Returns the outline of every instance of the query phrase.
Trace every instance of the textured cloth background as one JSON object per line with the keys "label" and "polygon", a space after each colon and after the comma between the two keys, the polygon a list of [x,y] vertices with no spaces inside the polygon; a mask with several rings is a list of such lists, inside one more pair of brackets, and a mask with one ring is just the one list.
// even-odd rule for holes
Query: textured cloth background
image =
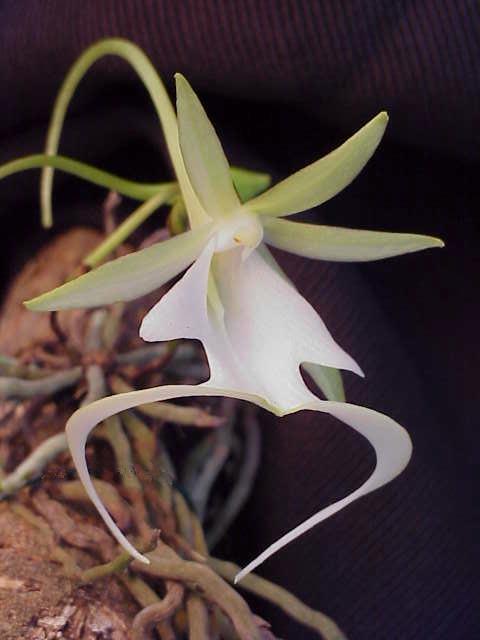
{"label": "textured cloth background", "polygon": [[[125,36],[143,47],[169,85],[175,70],[185,73],[206,104],[232,162],[266,170],[279,179],[337,145],[384,107],[392,118],[383,144],[357,182],[313,214],[334,225],[428,233],[445,238],[447,249],[360,266],[316,263],[277,254],[291,277],[321,313],[336,338],[358,360],[368,375],[365,381],[345,375],[348,399],[386,412],[408,428],[414,442],[414,458],[405,473],[393,483],[345,510],[270,560],[260,571],[335,618],[351,640],[458,640],[480,638],[478,566],[478,464],[479,274],[478,188],[480,91],[480,8],[477,0],[414,1],[214,0],[165,1],[103,0],[3,0],[0,6],[1,161],[41,149],[54,96],[68,67],[85,47],[102,36]],[[373,467],[370,448],[347,428],[326,416],[299,414],[280,421],[263,414],[264,458],[254,497],[221,551],[241,563],[247,560],[291,526],[358,485]],[[61,151],[139,180],[164,179],[170,174],[154,114],[138,80],[126,65],[110,58],[97,64],[80,88],[67,121]],[[4,231],[1,257],[4,281],[45,237],[38,223],[37,176],[30,172],[0,184],[0,211]],[[56,231],[74,224],[98,222],[102,191],[58,175],[55,192]],[[290,639],[315,637],[259,601],[255,608],[273,621],[277,635]]]}

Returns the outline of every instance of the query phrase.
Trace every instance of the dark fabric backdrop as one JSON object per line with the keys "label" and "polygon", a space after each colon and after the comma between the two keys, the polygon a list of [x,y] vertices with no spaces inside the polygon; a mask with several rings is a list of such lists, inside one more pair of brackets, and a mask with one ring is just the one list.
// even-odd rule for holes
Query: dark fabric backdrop
{"label": "dark fabric backdrop", "polygon": [[[361,266],[316,263],[277,254],[290,275],[319,310],[339,342],[358,359],[368,376],[365,381],[345,375],[349,400],[384,411],[407,427],[415,445],[412,463],[399,479],[332,518],[266,563],[260,571],[335,618],[351,640],[458,640],[480,638],[478,564],[478,464],[479,271],[478,190],[480,90],[480,6],[477,0],[414,1],[216,0],[163,1],[105,0],[1,0],[0,11],[1,161],[41,149],[54,96],[68,67],[85,47],[104,35],[129,37],[146,50],[170,88],[174,71],[184,72],[204,101],[232,162],[269,171],[278,179],[330,150],[381,109],[387,108],[392,119],[380,149],[353,186],[312,214],[332,224],[364,228],[430,233],[445,238],[447,248]],[[264,455],[255,493],[221,552],[242,564],[291,526],[358,485],[373,467],[371,449],[347,428],[326,417],[299,414],[279,421],[263,414]],[[125,64],[110,58],[97,64],[74,99],[61,147],[63,152],[134,178],[162,179],[170,175],[154,113],[139,82]],[[47,235],[38,228],[37,176],[30,172],[0,184],[0,210],[3,232],[1,263],[5,282]],[[102,191],[58,175],[55,192],[56,232],[79,222],[98,223]],[[315,637],[259,601],[255,610],[271,619],[277,634],[287,639]]]}

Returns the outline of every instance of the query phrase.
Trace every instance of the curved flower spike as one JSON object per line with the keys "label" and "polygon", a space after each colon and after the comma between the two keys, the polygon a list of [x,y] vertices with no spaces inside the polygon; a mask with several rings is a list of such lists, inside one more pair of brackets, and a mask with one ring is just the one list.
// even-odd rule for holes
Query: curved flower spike
{"label": "curved flower spike", "polygon": [[[151,62],[138,46],[121,38],[109,38],[100,41],[87,48],[72,66],[64,80],[55,104],[47,136],[46,154],[51,155],[57,152],[62,127],[69,103],[78,85],[91,66],[100,59],[109,55],[117,56],[128,62],[142,81],[152,100],[161,124],[170,156],[184,199],[187,204],[191,218],[199,222],[205,221],[203,212],[187,178],[178,142],[176,117],[170,100],[163,84]],[[42,170],[41,189],[42,218],[44,226],[48,227],[52,226],[51,196],[53,177],[53,168],[47,167]]]}
{"label": "curved flower spike", "polygon": [[[80,410],[70,419],[67,429],[71,449],[82,480],[109,527],[130,552],[134,551],[103,508],[96,495],[85,464],[84,445],[89,431],[107,416],[145,402],[192,395],[222,395],[249,400],[280,416],[304,409],[327,412],[354,428],[371,442],[377,452],[377,466],[369,480],[352,494],[323,510],[282,538],[250,565],[248,570],[305,531],[359,497],[386,483],[403,470],[411,455],[411,442],[405,430],[388,417],[362,407],[320,400],[309,391],[300,374],[300,366],[306,363],[328,393],[338,392],[338,380],[331,376],[331,369],[347,369],[362,375],[360,367],[335,341],[317,313],[280,271],[262,240],[314,257],[372,260],[442,244],[428,237],[359,232],[311,230],[320,245],[312,244],[304,225],[282,221],[292,233],[291,243],[285,240],[284,226],[278,226],[270,216],[287,215],[325,201],[349,183],[361,169],[378,144],[386,124],[386,114],[380,114],[337,150],[257,197],[242,205],[232,187],[228,165],[220,143],[197,97],[185,79],[177,74],[177,102],[180,163],[184,171],[180,185],[194,196],[195,215],[190,215],[191,233],[179,236],[178,246],[187,245],[204,229],[204,244],[196,260],[186,273],[150,311],[143,320],[139,333],[145,340],[198,339],[204,344],[210,368],[210,380],[197,387],[161,387],[111,397]],[[30,307],[51,310],[77,306],[80,293],[83,306],[97,306],[99,302],[95,286],[95,277],[104,285],[115,280],[117,260],[68,285],[68,289],[58,289],[30,302]],[[145,292],[144,280],[141,285],[129,280],[125,295],[128,299]],[[172,246],[165,242],[154,250],[158,256]],[[196,242],[191,254],[181,249],[184,259],[192,259],[198,248]],[[171,143],[173,126],[169,119]],[[191,199],[185,198],[187,210]]]}

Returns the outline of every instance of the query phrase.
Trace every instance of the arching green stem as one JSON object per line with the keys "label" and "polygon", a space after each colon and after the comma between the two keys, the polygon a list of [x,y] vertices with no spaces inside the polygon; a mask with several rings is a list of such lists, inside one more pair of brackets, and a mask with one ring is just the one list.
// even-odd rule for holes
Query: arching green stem
{"label": "arching green stem", "polygon": [[39,154],[35,154],[17,159],[0,166],[0,179],[4,178],[22,171],[36,168],[57,169],[85,180],[102,187],[107,188],[134,199],[142,201],[147,200],[161,191],[175,193],[179,190],[176,182],[162,183],[140,183],[128,180],[85,163],[62,156]]}
{"label": "arching green stem", "polygon": [[84,264],[92,268],[96,266],[101,262],[113,251],[125,241],[143,222],[162,205],[166,203],[178,190],[175,182],[169,187],[167,186],[154,196],[145,202],[124,220],[122,224],[115,229],[102,243],[83,260]]}
{"label": "arching green stem", "polygon": [[[73,65],[64,81],[57,97],[49,127],[45,149],[48,156],[56,154],[67,109],[78,84],[89,69],[99,59],[108,55],[120,56],[132,66],[143,82],[153,102],[162,126],[168,149],[191,219],[191,226],[196,226],[204,222],[205,214],[188,180],[179,147],[176,115],[167,92],[154,67],[142,51],[135,45],[123,39],[113,38],[100,41],[87,49]],[[47,167],[42,170],[41,189],[42,224],[46,227],[52,226],[51,198],[54,167]]]}

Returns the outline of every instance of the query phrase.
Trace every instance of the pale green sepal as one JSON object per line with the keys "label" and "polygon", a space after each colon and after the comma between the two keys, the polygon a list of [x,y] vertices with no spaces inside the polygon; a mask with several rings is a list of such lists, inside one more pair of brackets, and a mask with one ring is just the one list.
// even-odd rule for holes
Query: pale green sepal
{"label": "pale green sepal", "polygon": [[218,137],[198,98],[187,81],[182,75],[177,73],[175,77],[177,94],[177,111],[180,147],[187,172],[194,190],[208,215],[217,218],[227,215],[239,207],[240,202],[233,184],[229,165]]}
{"label": "pale green sepal", "polygon": [[245,202],[262,192],[271,185],[271,176],[268,174],[249,170],[233,166],[230,166],[230,173],[236,190],[242,202]]}
{"label": "pale green sepal", "polygon": [[34,311],[51,311],[63,309],[95,307],[116,302],[132,300],[161,286],[190,265],[200,254],[212,231],[213,225],[209,224],[187,232],[147,248],[109,262],[51,291],[26,302],[27,308]]}
{"label": "pale green sepal", "polygon": [[311,377],[317,386],[320,388],[326,399],[332,401],[345,402],[346,398],[342,378],[341,372],[337,369],[312,363],[305,363],[301,365]]}
{"label": "pale green sepal", "polygon": [[443,247],[445,243],[440,239],[435,237],[412,234],[369,231],[302,223],[265,217],[263,221],[265,242],[277,248],[306,257],[331,261],[352,262],[372,261],[422,250],[429,248]]}
{"label": "pale green sepal", "polygon": [[345,188],[359,173],[375,151],[384,133],[388,120],[387,112],[381,112],[338,148],[315,162],[300,170],[274,186],[267,191],[248,202],[248,209],[256,213],[274,216],[285,216],[309,209],[325,202]]}

